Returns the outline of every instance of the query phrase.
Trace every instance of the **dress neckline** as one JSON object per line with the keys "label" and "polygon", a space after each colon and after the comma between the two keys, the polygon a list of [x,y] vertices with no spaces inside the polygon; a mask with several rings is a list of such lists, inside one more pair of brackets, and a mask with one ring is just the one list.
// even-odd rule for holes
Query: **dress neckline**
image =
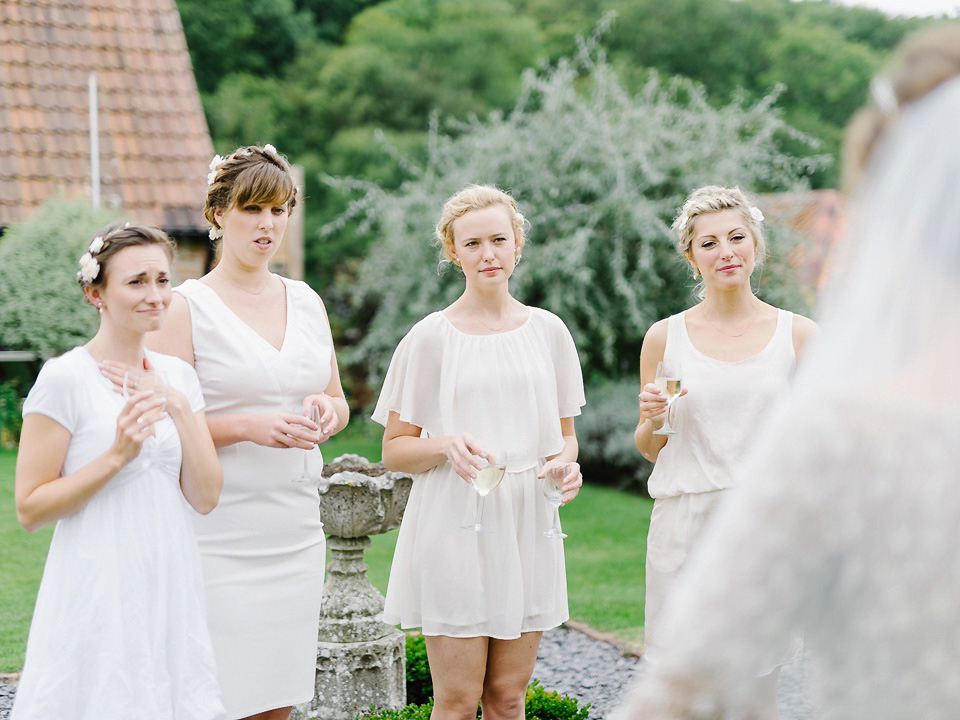
{"label": "dress neckline", "polygon": [[515,333],[523,329],[529,324],[534,313],[534,308],[531,306],[527,306],[528,311],[527,316],[521,324],[515,328],[509,330],[505,330],[483,334],[467,333],[456,326],[446,315],[442,310],[437,312],[455,332],[463,336],[475,338],[492,337],[498,337]]}
{"label": "dress neckline", "polygon": [[687,331],[686,319],[686,315],[689,310],[683,312],[679,314],[680,325],[682,334],[688,346],[698,355],[713,362],[731,365],[737,365],[746,363],[765,355],[774,345],[776,340],[780,334],[785,320],[787,311],[777,308],[777,321],[774,331],[764,347],[755,354],[739,360],[725,360],[713,357],[703,352],[694,344]]}
{"label": "dress neckline", "polygon": [[263,345],[278,354],[282,354],[287,345],[292,314],[291,292],[285,278],[275,273],[270,274],[280,280],[283,286],[286,312],[283,337],[279,348],[271,343],[242,319],[233,311],[213,288],[197,280],[195,282],[213,295],[224,311],[240,325],[245,328],[248,333],[259,340]]}

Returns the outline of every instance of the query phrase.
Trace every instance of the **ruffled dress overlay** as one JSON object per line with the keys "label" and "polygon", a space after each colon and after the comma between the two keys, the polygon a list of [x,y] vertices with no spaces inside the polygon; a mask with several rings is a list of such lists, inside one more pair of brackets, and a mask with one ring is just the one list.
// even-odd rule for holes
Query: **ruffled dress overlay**
{"label": "ruffled dress overlay", "polygon": [[468,432],[485,448],[507,460],[505,479],[485,499],[482,523],[492,531],[483,534],[461,528],[474,520],[479,496],[446,462],[416,476],[398,536],[386,597],[383,621],[407,628],[420,627],[425,635],[516,639],[521,633],[551,629],[568,619],[563,543],[542,535],[552,524],[556,511],[542,495],[536,477],[545,458],[563,450],[560,417],[576,417],[585,403],[579,359],[570,332],[556,315],[533,307],[526,322],[517,329],[492,335],[468,335],[455,328],[442,312],[432,313],[414,326],[396,349],[372,419],[385,426],[391,410],[402,420],[422,428],[424,438]]}
{"label": "ruffled dress overlay", "polygon": [[654,501],[647,542],[644,659],[655,663],[660,650],[658,628],[671,591],[710,518],[728,490],[735,486],[739,466],[752,448],[765,417],[777,400],[786,394],[797,361],[792,339],[793,313],[779,309],[775,333],[762,351],[744,361],[732,362],[717,360],[699,352],[689,338],[683,313],[669,317],[664,361],[680,364],[683,385],[690,393],[675,402],[671,410],[671,424],[676,431],[661,450],[647,486]]}
{"label": "ruffled dress overlay", "polygon": [[[193,513],[183,498],[179,482],[181,462],[180,438],[171,418],[158,421],[154,462],[146,450],[122,469],[78,511],[56,522],[31,625],[24,668],[11,715],[12,720],[49,720],[56,717],[77,720],[223,720],[224,714],[207,626],[199,553],[189,515]],[[23,416],[35,413],[51,418],[72,433],[61,475],[73,474],[107,450],[115,441],[116,420],[126,401],[101,374],[95,361],[85,348],[78,347],[46,363],[23,405]],[[151,364],[165,374],[170,385],[185,393],[194,412],[204,407],[195,371],[178,358],[147,352]]]}
{"label": "ruffled dress overlay", "polygon": [[[234,718],[309,701],[314,693],[317,636],[325,563],[325,542],[316,485],[293,482],[303,469],[305,450],[264,447],[249,441],[217,448],[225,482],[217,508],[208,515],[193,517],[203,563],[209,622],[224,701],[229,717]],[[186,298],[190,312],[196,369],[210,416],[243,413],[302,413],[302,398],[325,390],[330,380],[332,337],[318,297],[305,283],[282,278],[286,288],[287,316],[285,336],[279,351],[233,313],[212,289],[193,279],[175,289]]]}

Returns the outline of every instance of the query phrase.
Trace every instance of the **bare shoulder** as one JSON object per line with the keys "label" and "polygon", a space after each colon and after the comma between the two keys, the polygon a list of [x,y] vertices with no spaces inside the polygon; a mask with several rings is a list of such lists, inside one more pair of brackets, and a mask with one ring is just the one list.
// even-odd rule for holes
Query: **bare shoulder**
{"label": "bare shoulder", "polygon": [[163,324],[160,330],[146,334],[146,347],[160,353],[177,357],[186,362],[192,367],[195,363],[192,336],[192,324],[188,302],[180,293],[174,292]]}
{"label": "bare shoulder", "polygon": [[810,318],[795,313],[793,317],[792,336],[793,343],[796,354],[800,356],[805,348],[820,334],[819,326]]}
{"label": "bare shoulder", "polygon": [[644,336],[643,345],[643,350],[646,351],[648,347],[652,350],[658,349],[662,353],[666,343],[668,331],[668,324],[669,318],[664,318],[653,323],[648,329]]}

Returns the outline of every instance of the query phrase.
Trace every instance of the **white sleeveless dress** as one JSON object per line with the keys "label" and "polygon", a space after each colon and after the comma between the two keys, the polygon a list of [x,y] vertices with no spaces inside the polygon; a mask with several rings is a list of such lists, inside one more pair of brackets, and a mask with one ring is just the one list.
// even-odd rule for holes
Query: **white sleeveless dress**
{"label": "white sleeveless dress", "polygon": [[541,494],[536,477],[545,458],[564,449],[559,418],[577,416],[585,403],[579,359],[570,333],[557,315],[532,307],[528,320],[516,330],[481,336],[465,334],[454,327],[442,312],[434,312],[416,324],[397,346],[372,419],[385,426],[391,410],[402,420],[420,427],[426,437],[470,432],[486,449],[503,454],[508,464],[504,480],[485,499],[482,521],[493,532],[479,533],[461,527],[474,521],[478,496],[447,462],[416,475],[400,529],[390,574],[383,620],[407,628],[420,627],[425,635],[514,639],[522,633],[554,628],[568,618],[563,542],[543,537],[557,513]]}
{"label": "white sleeveless dress", "polygon": [[754,440],[772,406],[786,394],[797,362],[792,338],[793,314],[779,309],[775,331],[767,345],[757,354],[743,361],[729,362],[709,357],[697,350],[689,338],[683,312],[669,318],[664,360],[679,364],[687,395],[677,400],[671,410],[671,424],[676,431],[661,450],[648,483],[648,489],[655,502],[651,517],[647,543],[644,659],[655,663],[659,651],[657,630],[665,605],[690,552],[697,544],[703,529],[727,489],[734,487],[744,459],[754,446]]}
{"label": "white sleeveless dress", "polygon": [[[234,718],[309,701],[314,693],[317,636],[325,563],[325,540],[319,513],[319,498],[316,486],[293,482],[302,471],[305,450],[267,448],[251,442],[241,442],[217,449],[225,481],[218,506],[210,515],[193,517],[203,563],[209,622],[227,716]],[[189,303],[196,366],[209,416],[243,413],[302,412],[302,400],[307,395],[324,391],[330,379],[332,338],[318,297],[305,283],[282,278],[286,289],[287,325],[281,350],[275,348],[236,316],[210,287],[191,279],[176,289]]]}
{"label": "white sleeveless dress", "polygon": [[[25,664],[12,713],[12,720],[50,720],[57,717],[78,720],[224,720],[207,625],[199,554],[190,518],[193,513],[183,498],[179,481],[181,462],[180,438],[171,418],[158,421],[154,461],[146,449],[108,481],[82,508],[56,522],[30,629]],[[78,347],[46,363],[24,404],[23,415],[42,414],[72,433],[61,475],[72,475],[114,444],[117,418],[126,401],[102,375],[95,360],[84,347]],[[194,413],[204,407],[195,371],[180,359],[147,351],[151,364],[165,374],[169,384],[185,394]]]}

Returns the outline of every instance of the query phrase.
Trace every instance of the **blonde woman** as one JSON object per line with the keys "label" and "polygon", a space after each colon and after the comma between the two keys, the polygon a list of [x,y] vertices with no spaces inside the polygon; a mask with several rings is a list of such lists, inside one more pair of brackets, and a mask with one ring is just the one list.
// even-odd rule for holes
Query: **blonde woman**
{"label": "blonde woman", "polygon": [[[654,324],[645,336],[641,352],[640,422],[635,433],[636,446],[646,459],[656,463],[647,487],[655,501],[648,537],[646,568],[645,659],[654,665],[663,649],[659,634],[661,620],[673,586],[717,504],[736,483],[738,468],[771,406],[788,390],[797,357],[816,328],[810,320],[762,302],[751,289],[751,278],[766,256],[761,212],[738,188],[707,186],[690,193],[673,225],[681,256],[702,284],[702,301],[686,311]],[[655,434],[667,417],[667,398],[654,382],[658,364],[665,361],[682,380],[683,394],[669,408],[672,435]],[[774,671],[761,692],[764,717],[777,717]]]}
{"label": "blonde woman", "polygon": [[[267,265],[281,244],[288,219],[296,204],[297,190],[287,162],[271,145],[243,147],[213,162],[204,212],[220,245],[220,261],[208,275],[175,288],[169,322],[152,341],[154,347],[179,356],[196,368],[208,407],[207,420],[224,469],[224,488],[219,508],[208,516],[194,518],[204,564],[210,626],[228,717],[285,720],[292,706],[313,699],[317,636],[325,559],[325,545],[316,486],[295,481],[304,468],[304,454],[346,426],[349,413],[342,389],[328,319],[321,299],[307,284],[271,274]],[[312,405],[319,409],[318,424],[307,416]]]}
{"label": "blonde woman", "polygon": [[825,720],[888,720],[955,717],[960,700],[956,658],[960,640],[960,565],[958,561],[960,394],[960,156],[960,28],[955,24],[925,31],[907,40],[892,67],[873,82],[873,100],[848,127],[845,172],[856,181],[841,265],[817,310],[824,334],[804,358],[789,396],[753,439],[753,451],[740,467],[741,487],[720,512],[672,599],[662,625],[663,652],[617,720],[744,717],[754,668],[772,656],[794,632],[803,631],[817,715]]}
{"label": "blonde woman", "polygon": [[[565,503],[575,498],[582,483],[574,421],[585,401],[578,357],[571,336],[560,319],[547,311],[522,304],[510,294],[509,281],[524,248],[524,221],[512,196],[491,186],[466,186],[444,204],[436,230],[444,258],[461,269],[465,280],[464,294],[444,310],[432,313],[414,326],[396,349],[373,418],[384,426],[383,459],[388,468],[416,474],[400,531],[388,587],[384,621],[421,629],[425,636],[435,693],[434,720],[475,717],[478,701],[487,720],[523,718],[526,687],[531,677],[542,631],[558,626],[568,617],[563,542],[545,536],[557,513],[540,492],[539,480],[552,469],[560,469]],[[506,472],[502,483],[486,497],[481,519],[487,533],[463,528],[474,520],[478,499],[472,487],[484,460],[505,462]]]}

